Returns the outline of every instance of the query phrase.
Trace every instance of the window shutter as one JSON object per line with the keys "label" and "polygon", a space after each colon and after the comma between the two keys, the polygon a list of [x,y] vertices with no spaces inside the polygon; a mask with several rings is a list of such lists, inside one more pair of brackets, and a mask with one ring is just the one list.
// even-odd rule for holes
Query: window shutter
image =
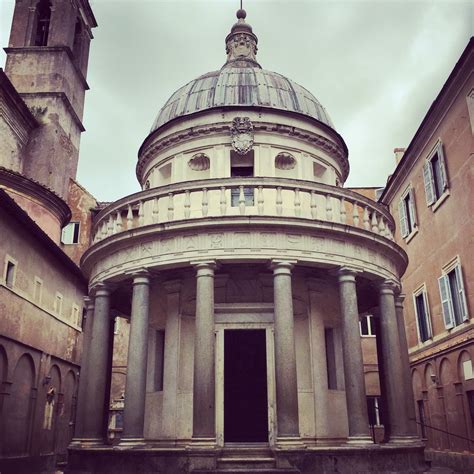
{"label": "window shutter", "polygon": [[417,330],[418,338],[419,341],[422,342],[420,327],[419,322],[419,318],[418,309],[417,305],[416,298],[417,295],[413,294],[413,304],[415,312],[415,317]]}
{"label": "window shutter", "polygon": [[451,295],[450,289],[449,282],[447,275],[443,275],[438,279],[439,285],[440,293],[443,315],[445,327],[448,329],[454,327],[454,314]]}
{"label": "window shutter", "polygon": [[66,243],[67,230],[67,226],[65,227],[63,227],[61,234],[61,241],[63,244]]}
{"label": "window shutter", "polygon": [[446,169],[444,156],[443,147],[441,143],[440,142],[438,149],[438,158],[440,167],[440,171],[443,185],[443,190],[447,189],[448,185]]}
{"label": "window shutter", "polygon": [[426,324],[428,332],[428,336],[431,338],[433,334],[432,333],[431,319],[430,314],[428,302],[427,293],[426,291],[423,291],[423,298],[425,310],[426,320]]}
{"label": "window shutter", "polygon": [[435,202],[435,198],[434,187],[433,176],[431,168],[431,162],[426,162],[423,167],[423,174],[425,191],[426,201],[428,206]]}
{"label": "window shutter", "polygon": [[455,273],[457,281],[458,286],[459,298],[459,303],[461,310],[461,315],[464,322],[469,319],[467,308],[467,304],[465,292],[463,282],[461,266],[457,264],[455,268]]}
{"label": "window shutter", "polygon": [[416,211],[415,202],[414,189],[410,187],[409,194],[409,207],[410,219],[413,227],[417,225]]}
{"label": "window shutter", "polygon": [[399,213],[400,227],[400,231],[402,238],[406,237],[408,234],[408,224],[406,212],[405,204],[403,199],[401,199],[399,203],[399,209],[398,207]]}

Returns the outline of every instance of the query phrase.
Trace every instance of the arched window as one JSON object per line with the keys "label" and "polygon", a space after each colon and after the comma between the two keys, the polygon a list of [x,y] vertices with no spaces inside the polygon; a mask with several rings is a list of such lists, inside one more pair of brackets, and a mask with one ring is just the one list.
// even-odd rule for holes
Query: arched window
{"label": "arched window", "polygon": [[48,40],[49,29],[51,14],[51,4],[49,0],[40,0],[36,7],[36,29],[34,37],[34,46],[47,46]]}

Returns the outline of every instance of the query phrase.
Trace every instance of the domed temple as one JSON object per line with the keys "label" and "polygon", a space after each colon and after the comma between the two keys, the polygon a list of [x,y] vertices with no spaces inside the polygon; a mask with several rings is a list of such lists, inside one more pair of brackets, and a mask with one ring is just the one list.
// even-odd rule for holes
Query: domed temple
{"label": "domed temple", "polygon": [[[261,68],[257,60],[257,37],[245,20],[246,12],[241,9],[226,41],[227,60],[220,70],[203,75],[179,88],[163,106],[139,151],[136,174],[143,190],[110,204],[95,217],[92,245],[83,256],[80,264],[89,281],[90,297],[74,439],[70,447],[68,472],[302,472],[337,472],[356,472],[424,472],[423,446],[416,434],[399,282],[407,264],[406,253],[393,241],[394,220],[385,207],[343,186],[349,172],[348,151],[324,107],[309,91],[284,76]],[[376,316],[386,444],[374,444],[369,428],[358,314],[368,311]],[[106,432],[113,335],[113,317],[118,314],[131,318],[122,433],[119,443],[109,445]]]}

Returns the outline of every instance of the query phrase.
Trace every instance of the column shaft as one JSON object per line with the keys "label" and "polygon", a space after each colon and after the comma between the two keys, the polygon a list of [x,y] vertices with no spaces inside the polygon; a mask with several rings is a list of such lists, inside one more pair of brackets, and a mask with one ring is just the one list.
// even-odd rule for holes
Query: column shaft
{"label": "column shaft", "polygon": [[275,318],[274,322],[275,352],[277,421],[278,437],[299,437],[298,398],[296,360],[294,333],[294,320],[292,294],[291,263],[287,262],[278,262],[273,264],[274,286],[274,308]]}
{"label": "column shaft", "polygon": [[417,435],[416,418],[415,405],[412,382],[407,339],[406,337],[405,324],[403,312],[403,302],[406,296],[402,294],[398,294],[395,298],[395,303],[398,329],[400,345],[402,369],[405,383],[407,409],[407,413],[409,420],[409,432],[413,435]]}
{"label": "column shaft", "polygon": [[355,272],[349,269],[343,268],[339,270],[340,303],[342,316],[342,342],[345,388],[349,428],[349,441],[370,442],[370,437],[364,375],[362,351],[359,326],[359,318],[356,287]]}
{"label": "column shaft", "polygon": [[194,347],[194,374],[193,397],[193,438],[207,438],[215,439],[215,346],[214,323],[214,263],[200,263],[195,266],[197,271],[196,294],[196,313]]}
{"label": "column shaft", "polygon": [[144,437],[144,422],[146,387],[149,308],[149,292],[150,279],[146,271],[133,275],[133,288],[131,318],[126,380],[124,414],[122,441],[141,441]]}
{"label": "column shaft", "polygon": [[106,408],[108,405],[108,400],[106,400],[106,394],[109,353],[110,321],[110,292],[103,284],[97,288],[95,295],[95,303],[89,352],[89,359],[90,363],[87,369],[87,380],[85,394],[86,405],[83,412],[84,415],[83,432],[85,438],[103,441],[107,424],[106,418],[107,414]]}
{"label": "column shaft", "polygon": [[94,304],[92,298],[85,298],[86,313],[85,320],[85,324],[83,332],[83,340],[80,375],[76,409],[75,432],[74,438],[80,439],[84,437],[84,420],[86,407],[88,403],[87,394],[88,368],[90,364],[90,346],[92,335],[92,326],[94,310]]}
{"label": "column shaft", "polygon": [[408,425],[406,382],[403,372],[402,353],[400,345],[399,329],[395,307],[394,292],[394,286],[389,282],[385,282],[380,285],[379,296],[380,322],[380,341],[384,372],[384,386],[386,390],[386,405],[388,413],[388,435],[391,440],[395,440],[398,437],[406,437],[410,431]]}

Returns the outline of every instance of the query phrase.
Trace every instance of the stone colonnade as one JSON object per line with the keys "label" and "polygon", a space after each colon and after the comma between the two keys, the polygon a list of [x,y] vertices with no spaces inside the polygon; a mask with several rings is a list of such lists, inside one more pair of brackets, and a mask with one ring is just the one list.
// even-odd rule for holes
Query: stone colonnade
{"label": "stone colonnade", "polygon": [[[94,288],[94,296],[87,307],[87,321],[82,374],[79,392],[75,438],[72,442],[102,444],[106,433],[108,364],[111,344],[110,291],[105,283]],[[416,428],[411,420],[414,416],[414,411],[403,317],[403,295],[395,296],[395,283],[383,280],[379,286],[381,364],[383,368],[382,385],[385,389],[390,442],[411,441],[416,434]],[[196,311],[193,396],[193,440],[204,445],[214,445],[216,440],[215,421],[215,353],[214,330],[214,285],[215,261],[193,263],[196,273]],[[277,416],[277,442],[297,441],[299,436],[297,379],[292,294],[292,269],[296,261],[273,261],[274,301],[275,369]],[[341,317],[343,360],[350,443],[372,443],[369,430],[360,335],[356,284],[357,270],[344,267],[338,270]],[[132,274],[133,290],[123,433],[121,441],[122,446],[144,443],[144,417],[146,382],[150,275],[145,270]]]}

